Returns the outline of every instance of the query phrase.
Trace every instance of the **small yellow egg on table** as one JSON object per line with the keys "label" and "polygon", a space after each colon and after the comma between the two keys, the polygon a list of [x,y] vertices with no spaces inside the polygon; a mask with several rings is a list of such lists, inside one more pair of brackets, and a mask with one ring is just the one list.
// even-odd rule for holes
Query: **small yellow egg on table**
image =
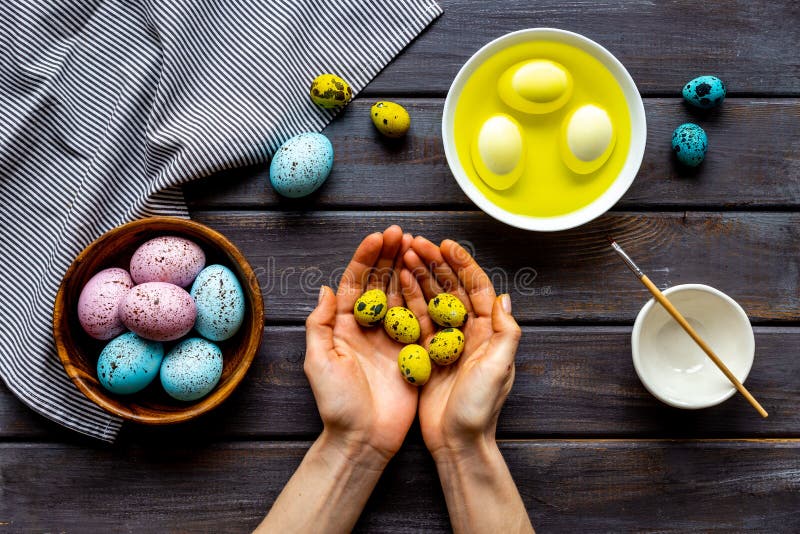
{"label": "small yellow egg on table", "polygon": [[310,96],[313,102],[319,106],[326,109],[337,109],[345,106],[352,98],[352,91],[348,83],[339,76],[332,74],[322,74],[314,79],[310,88]]}
{"label": "small yellow egg on table", "polygon": [[408,344],[416,342],[420,335],[420,325],[416,317],[412,311],[404,307],[399,306],[388,309],[384,318],[384,328],[391,338],[398,342]]}
{"label": "small yellow egg on table", "polygon": [[463,333],[457,328],[445,328],[437,333],[431,340],[429,344],[428,350],[430,358],[438,365],[449,365],[458,360],[463,351],[465,343],[465,338]]}
{"label": "small yellow egg on table", "polygon": [[428,313],[431,319],[440,326],[449,327],[459,327],[463,325],[467,317],[467,312],[463,303],[454,295],[447,293],[442,293],[437,295],[429,301],[428,308]]}
{"label": "small yellow egg on table", "polygon": [[387,296],[381,289],[372,289],[364,293],[355,303],[353,312],[356,320],[361,326],[370,327],[380,324],[387,312]]}
{"label": "small yellow egg on table", "polygon": [[393,102],[385,101],[380,101],[373,105],[370,112],[373,123],[380,133],[389,138],[399,138],[405,135],[408,131],[410,127],[410,118],[408,112],[401,106]]}
{"label": "small yellow egg on table", "polygon": [[426,350],[418,344],[411,344],[404,347],[400,352],[398,358],[398,365],[401,374],[406,381],[411,384],[417,386],[422,386],[429,380],[432,368],[430,358]]}

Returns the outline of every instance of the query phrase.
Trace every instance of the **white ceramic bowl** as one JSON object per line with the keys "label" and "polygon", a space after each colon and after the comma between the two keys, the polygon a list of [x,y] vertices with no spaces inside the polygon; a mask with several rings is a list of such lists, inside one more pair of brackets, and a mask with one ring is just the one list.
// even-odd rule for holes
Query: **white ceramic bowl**
{"label": "white ceramic bowl", "polygon": [[[661,401],[675,407],[687,409],[706,408],[720,403],[731,397],[736,390],[723,374],[661,305],[651,299],[639,312],[632,331],[632,353],[635,370],[646,389]],[[686,284],[672,287],[663,292],[673,304],[739,380],[744,382],[751,368],[754,357],[754,337],[752,328],[746,314],[739,304],[717,289],[702,284]]]}
{"label": "white ceramic bowl", "polygon": [[[605,48],[584,36],[568,31],[549,28],[532,28],[507,34],[490,42],[473,55],[460,70],[452,83],[445,102],[442,121],[442,133],[446,159],[457,182],[466,195],[480,208],[489,215],[509,225],[528,230],[541,231],[560,231],[584,224],[603,214],[615,204],[629,188],[639,169],[644,153],[647,132],[644,108],[641,97],[632,78],[622,64]],[[617,79],[627,102],[631,123],[631,141],[627,159],[620,174],[606,191],[592,203],[571,213],[552,217],[535,217],[512,213],[492,203],[471,181],[465,172],[456,150],[454,136],[454,120],[456,103],[466,82],[479,65],[501,50],[523,42],[542,40],[552,41],[571,45],[588,53],[602,63]]]}

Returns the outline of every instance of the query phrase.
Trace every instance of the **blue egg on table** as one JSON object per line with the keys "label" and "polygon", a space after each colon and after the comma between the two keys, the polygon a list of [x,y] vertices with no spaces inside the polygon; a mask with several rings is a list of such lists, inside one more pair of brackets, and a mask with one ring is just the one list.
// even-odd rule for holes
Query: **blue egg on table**
{"label": "blue egg on table", "polygon": [[233,337],[242,325],[245,313],[245,296],[239,280],[231,270],[223,265],[215,264],[207,267],[200,272],[193,283],[190,293],[195,302],[196,308],[195,330],[202,336],[213,341],[222,341]]}
{"label": "blue egg on table", "polygon": [[702,75],[690,81],[683,87],[682,94],[684,99],[693,106],[705,109],[712,108],[719,105],[724,101],[726,94],[726,89],[725,85],[719,78],[709,75]]}
{"label": "blue egg on table", "polygon": [[127,332],[115,338],[107,344],[100,354],[97,365],[98,378],[102,386],[110,392],[123,395],[135,393],[147,387],[156,377],[164,355],[164,349],[162,343],[144,339],[132,332]]}
{"label": "blue egg on table", "polygon": [[318,133],[303,133],[289,139],[277,150],[271,161],[269,172],[270,181],[274,189],[281,195],[292,198],[304,197],[312,193],[320,187],[328,177],[332,168],[334,156],[333,147],[327,137]]}
{"label": "blue egg on table", "polygon": [[218,346],[207,340],[200,338],[189,338],[175,346],[166,356],[163,361],[160,372],[160,377],[163,388],[171,397],[181,401],[193,401],[201,398],[208,394],[218,383],[222,374],[223,366],[222,351]]}
{"label": "blue egg on table", "polygon": [[708,143],[707,136],[704,130],[698,125],[691,123],[686,123],[677,127],[674,131],[672,137],[672,149],[679,161],[687,166],[696,167],[704,160],[707,151]]}

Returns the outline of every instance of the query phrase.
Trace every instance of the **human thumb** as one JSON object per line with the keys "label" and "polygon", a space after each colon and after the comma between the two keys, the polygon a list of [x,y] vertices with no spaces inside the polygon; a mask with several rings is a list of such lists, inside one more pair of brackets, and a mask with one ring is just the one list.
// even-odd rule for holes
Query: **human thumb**
{"label": "human thumb", "polygon": [[336,314],[336,296],[328,286],[321,286],[317,306],[307,318],[306,325],[307,358],[317,354],[323,355],[329,350],[333,348],[333,330]]}
{"label": "human thumb", "polygon": [[521,335],[521,330],[511,313],[511,300],[509,294],[502,294],[495,299],[492,311],[492,326],[494,333],[492,337],[492,358],[499,363],[511,364],[514,359]]}

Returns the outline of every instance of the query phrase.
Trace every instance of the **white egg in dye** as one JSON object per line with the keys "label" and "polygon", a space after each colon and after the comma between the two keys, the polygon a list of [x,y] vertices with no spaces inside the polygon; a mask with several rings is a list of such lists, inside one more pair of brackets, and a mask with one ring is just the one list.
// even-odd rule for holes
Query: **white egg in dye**
{"label": "white egg in dye", "polygon": [[608,159],[614,148],[616,137],[613,125],[606,111],[597,106],[589,104],[577,109],[566,117],[562,125],[559,145],[562,158],[567,167],[577,174],[589,174],[600,168]]}
{"label": "white egg in dye", "polygon": [[498,80],[498,93],[505,104],[519,111],[530,114],[542,114],[552,112],[562,107],[571,97],[573,88],[573,80],[569,72],[561,64],[548,60],[538,59],[518,63],[507,69]]}
{"label": "white egg in dye", "polygon": [[485,183],[496,190],[505,190],[514,185],[522,175],[524,169],[525,151],[525,145],[521,127],[516,120],[506,114],[496,114],[486,120],[476,135],[471,147],[471,155],[474,166],[478,174]]}

